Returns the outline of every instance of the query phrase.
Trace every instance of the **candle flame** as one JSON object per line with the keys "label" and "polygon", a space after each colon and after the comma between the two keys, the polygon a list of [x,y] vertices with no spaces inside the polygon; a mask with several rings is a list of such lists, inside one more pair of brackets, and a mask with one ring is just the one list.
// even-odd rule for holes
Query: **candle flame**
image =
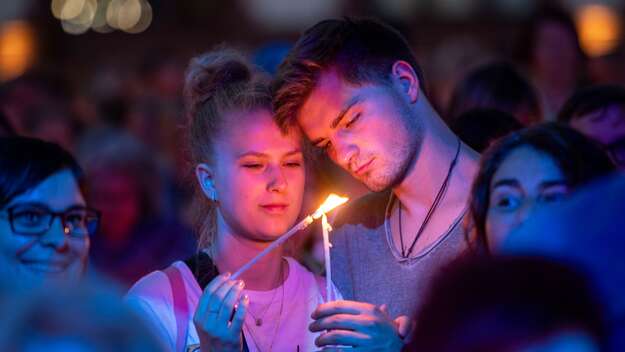
{"label": "candle flame", "polygon": [[346,197],[341,197],[333,193],[328,196],[323,204],[313,213],[312,218],[317,219],[326,213],[343,204],[347,202],[350,199]]}

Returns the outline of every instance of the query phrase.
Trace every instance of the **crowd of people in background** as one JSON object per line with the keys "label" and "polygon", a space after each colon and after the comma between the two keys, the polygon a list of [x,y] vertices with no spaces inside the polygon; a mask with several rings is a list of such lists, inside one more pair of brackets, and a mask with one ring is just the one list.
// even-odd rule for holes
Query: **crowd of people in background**
{"label": "crowd of people in background", "polygon": [[[113,67],[87,81],[88,91],[78,94],[59,78],[33,72],[0,85],[0,310],[12,318],[0,324],[0,349],[34,351],[41,348],[62,351],[98,344],[99,350],[156,351],[280,351],[342,346],[394,351],[621,351],[625,346],[625,264],[625,175],[625,82],[606,84],[589,74],[573,23],[564,11],[551,9],[535,16],[519,46],[519,58],[499,57],[468,70],[445,96],[419,64],[405,39],[390,26],[370,19],[325,20],[312,27],[276,61],[257,53],[254,62],[235,50],[221,47],[192,59],[187,66],[166,56],[145,63],[132,77],[124,77]],[[305,215],[311,213],[329,191],[352,197],[347,207],[333,214],[333,293],[325,290],[321,230],[315,224],[236,280],[229,276]]]}

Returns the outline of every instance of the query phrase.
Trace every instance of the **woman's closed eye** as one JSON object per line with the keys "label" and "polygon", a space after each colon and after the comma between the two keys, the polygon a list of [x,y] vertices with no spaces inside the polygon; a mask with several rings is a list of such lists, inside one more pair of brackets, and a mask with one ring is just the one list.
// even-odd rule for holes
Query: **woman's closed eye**
{"label": "woman's closed eye", "polygon": [[298,160],[294,160],[292,161],[288,161],[284,162],[284,166],[291,168],[298,168],[302,166],[303,162]]}
{"label": "woman's closed eye", "polygon": [[250,169],[260,169],[264,167],[264,164],[256,162],[247,162],[242,164],[242,167]]}

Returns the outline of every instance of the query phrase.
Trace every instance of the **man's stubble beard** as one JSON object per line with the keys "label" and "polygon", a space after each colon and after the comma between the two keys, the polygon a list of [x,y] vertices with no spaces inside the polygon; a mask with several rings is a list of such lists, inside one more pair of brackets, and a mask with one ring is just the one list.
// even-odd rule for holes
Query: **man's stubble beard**
{"label": "man's stubble beard", "polygon": [[367,179],[362,181],[369,190],[375,192],[385,191],[396,187],[402,183],[410,172],[414,167],[420,153],[424,135],[423,126],[418,122],[417,118],[409,108],[405,106],[403,101],[398,101],[401,107],[399,112],[401,120],[399,122],[407,132],[407,141],[402,145],[398,145],[389,152],[390,159],[386,166],[382,165],[383,169],[379,169],[380,175],[374,176],[376,179]]}

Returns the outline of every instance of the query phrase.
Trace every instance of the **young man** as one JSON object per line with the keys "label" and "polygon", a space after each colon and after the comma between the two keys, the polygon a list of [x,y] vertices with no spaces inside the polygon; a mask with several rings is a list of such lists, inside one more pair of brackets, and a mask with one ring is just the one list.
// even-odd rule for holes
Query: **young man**
{"label": "young man", "polygon": [[477,170],[479,155],[463,144],[448,128],[426,99],[422,73],[405,39],[393,29],[376,21],[343,19],[322,21],[305,32],[280,68],[277,78],[274,104],[278,123],[285,126],[296,122],[315,146],[322,148],[333,161],[375,192],[351,203],[348,208],[342,210],[334,226],[332,260],[335,283],[347,300],[321,305],[313,316],[316,320],[311,326],[312,331],[332,329],[317,340],[318,346],[339,345],[389,350],[401,349],[400,335],[405,335],[407,326],[403,317],[393,321],[392,317],[412,315],[417,308],[430,279],[439,268],[455,258],[466,249],[465,236],[461,226],[473,176]]}
{"label": "young man", "polygon": [[559,121],[567,124],[602,145],[619,169],[625,169],[625,88],[617,85],[600,85],[580,89],[570,97],[563,107],[558,116]]}

